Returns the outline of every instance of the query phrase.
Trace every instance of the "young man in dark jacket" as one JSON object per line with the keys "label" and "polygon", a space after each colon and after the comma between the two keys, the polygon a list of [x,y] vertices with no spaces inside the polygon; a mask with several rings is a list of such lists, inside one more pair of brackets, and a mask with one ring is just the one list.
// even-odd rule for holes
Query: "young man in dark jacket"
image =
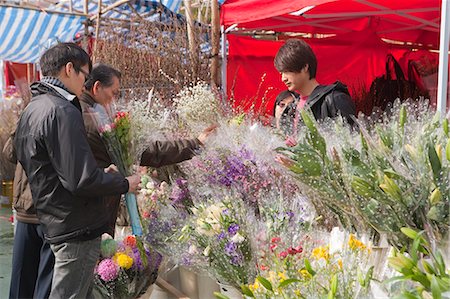
{"label": "young man in dark jacket", "polygon": [[351,115],[355,115],[356,111],[354,104],[345,85],[339,82],[329,85],[320,85],[316,79],[317,63],[316,57],[309,45],[302,40],[296,39],[288,39],[280,49],[276,55],[274,62],[275,67],[281,74],[281,79],[290,91],[297,91],[300,95],[300,99],[297,104],[297,116],[294,121],[294,136],[296,132],[298,120],[298,109],[309,107],[317,120],[322,120],[326,118],[334,118],[339,114],[345,118],[351,123]]}
{"label": "young man in dark jacket", "polygon": [[108,213],[102,197],[136,191],[141,178],[137,174],[126,178],[119,174],[105,173],[103,169],[98,168],[88,143],[77,96],[81,95],[84,83],[88,78],[91,67],[90,59],[87,53],[77,45],[69,43],[61,43],[47,50],[41,57],[40,64],[43,79],[31,86],[33,98],[20,117],[14,141],[17,157],[24,169],[29,180],[32,195],[39,220],[43,227],[46,240],[51,244],[51,248],[55,255],[55,265],[50,298],[86,298],[93,278],[93,271],[100,252],[100,237],[108,228]]}

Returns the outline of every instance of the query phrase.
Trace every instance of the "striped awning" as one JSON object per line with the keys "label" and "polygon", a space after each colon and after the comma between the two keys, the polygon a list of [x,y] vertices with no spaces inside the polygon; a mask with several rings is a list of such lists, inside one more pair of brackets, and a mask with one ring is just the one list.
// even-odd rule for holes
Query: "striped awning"
{"label": "striped awning", "polygon": [[47,12],[23,8],[14,7],[0,6],[0,60],[4,60],[21,63],[37,63],[42,53],[57,41],[64,42],[72,41],[75,33],[81,29],[82,23],[86,18],[84,16],[74,15],[52,12]]}
{"label": "striped awning", "polygon": [[[176,13],[179,9],[181,4],[181,0],[152,1],[146,0],[131,0],[101,14],[104,21],[108,19],[117,20],[127,20],[137,16],[151,22],[155,21],[165,23],[172,23],[174,19],[182,20],[184,17]],[[72,0],[71,6],[69,0],[62,0],[50,9],[67,12],[72,8],[72,11],[83,13],[85,2],[84,0]],[[98,12],[98,1],[88,1],[88,17],[95,17]],[[101,0],[102,11],[120,1],[118,0]]]}

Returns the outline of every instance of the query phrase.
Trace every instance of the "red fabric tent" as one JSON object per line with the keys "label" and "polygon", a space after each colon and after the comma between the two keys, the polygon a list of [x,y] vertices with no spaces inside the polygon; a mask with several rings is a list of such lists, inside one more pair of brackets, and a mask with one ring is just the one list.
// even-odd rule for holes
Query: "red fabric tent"
{"label": "red fabric tent", "polygon": [[228,0],[221,6],[221,23],[230,30],[228,35],[229,49],[227,71],[227,91],[237,104],[249,108],[251,104],[260,105],[262,97],[268,100],[267,111],[271,111],[275,95],[285,87],[281,84],[279,75],[273,65],[273,59],[282,42],[276,41],[263,41],[238,35],[241,31],[268,30],[279,32],[296,32],[318,34],[331,34],[335,37],[320,39],[307,39],[318,57],[318,81],[325,84],[340,80],[349,85],[351,91],[360,90],[363,86],[367,89],[374,78],[384,72],[386,53],[392,53],[398,58],[408,51],[408,45],[395,45],[382,42],[381,37],[415,44],[414,48],[437,48],[439,39],[440,0],[418,0],[402,1],[380,0],[359,0],[355,1],[345,0],[336,1],[318,0],[303,1],[281,0]]}
{"label": "red fabric tent", "polygon": [[376,32],[379,37],[408,42],[419,43],[437,48],[439,38],[440,0],[413,0],[403,1],[381,0],[341,0],[337,1],[323,0],[296,1],[282,0],[228,0],[221,6],[221,23],[227,27],[236,24],[240,30],[254,30],[258,29],[271,30],[278,32],[300,32],[326,34],[337,34],[360,31],[370,28]]}

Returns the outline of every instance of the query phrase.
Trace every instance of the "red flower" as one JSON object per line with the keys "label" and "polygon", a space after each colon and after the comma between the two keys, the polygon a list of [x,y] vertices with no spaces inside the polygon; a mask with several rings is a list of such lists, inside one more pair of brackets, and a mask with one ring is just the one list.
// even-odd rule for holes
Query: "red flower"
{"label": "red flower", "polygon": [[263,272],[264,271],[269,269],[270,268],[264,265],[261,265],[260,268]]}
{"label": "red flower", "polygon": [[303,251],[302,246],[298,245],[300,246],[294,247],[296,248],[291,247],[290,246],[287,250],[290,255],[294,255],[299,253],[303,253],[301,252]]}
{"label": "red flower", "polygon": [[280,237],[275,237],[271,239],[271,243],[276,243],[282,240],[281,239]]}
{"label": "red flower", "polygon": [[279,257],[283,259],[284,259],[288,256],[288,252],[286,251],[282,251],[281,253],[280,251]]}
{"label": "red flower", "polygon": [[136,247],[136,240],[135,236],[129,235],[131,236],[127,236],[123,241],[123,244],[126,246],[132,247],[132,248]]}
{"label": "red flower", "polygon": [[270,250],[273,252],[278,246],[277,244],[271,244],[270,246]]}

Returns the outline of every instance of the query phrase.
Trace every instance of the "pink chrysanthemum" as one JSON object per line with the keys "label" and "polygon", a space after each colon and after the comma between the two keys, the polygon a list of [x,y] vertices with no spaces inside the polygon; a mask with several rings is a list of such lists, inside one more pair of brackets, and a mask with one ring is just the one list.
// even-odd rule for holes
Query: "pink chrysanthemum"
{"label": "pink chrysanthemum", "polygon": [[118,276],[119,268],[118,266],[113,260],[109,259],[103,259],[99,264],[97,268],[97,272],[102,280],[106,282],[116,279]]}

